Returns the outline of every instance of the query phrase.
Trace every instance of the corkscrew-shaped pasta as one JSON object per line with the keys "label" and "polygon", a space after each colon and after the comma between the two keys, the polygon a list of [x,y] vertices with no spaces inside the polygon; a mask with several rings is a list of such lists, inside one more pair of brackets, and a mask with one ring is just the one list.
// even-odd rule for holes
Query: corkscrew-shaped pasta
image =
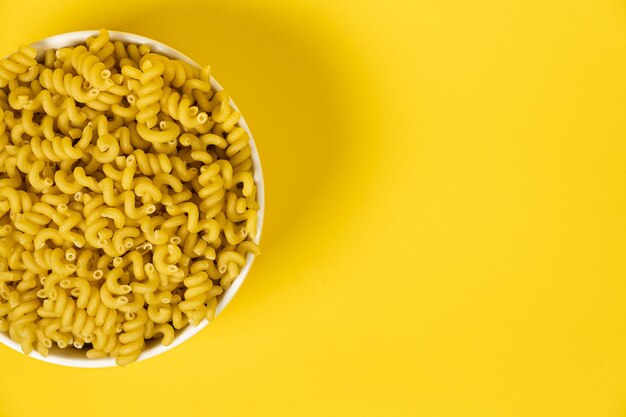
{"label": "corkscrew-shaped pasta", "polygon": [[59,68],[53,70],[46,67],[41,73],[39,79],[42,87],[55,94],[65,96],[69,96],[81,103],[85,103],[93,101],[97,99],[99,95],[99,91],[94,88],[85,89],[85,85],[89,85],[82,76],[66,73],[63,69]]}
{"label": "corkscrew-shaped pasta", "polygon": [[0,62],[0,329],[21,345],[24,352],[48,355],[51,349],[84,349],[88,358],[114,357],[120,366],[138,360],[148,339],[159,338],[163,345],[170,345],[179,329],[214,319],[219,298],[239,275],[249,255],[259,254],[255,242],[259,208],[248,134],[239,124],[241,115],[233,109],[227,92],[212,89],[209,66],[201,68],[151,52],[149,47],[110,40],[108,32],[103,30],[80,45],[45,51],[37,63],[35,50],[26,46]]}
{"label": "corkscrew-shaped pasta", "polygon": [[179,303],[180,310],[186,314],[188,319],[191,324],[197,324],[205,318],[207,314],[207,307],[205,303],[207,299],[217,296],[221,293],[221,287],[218,291],[212,290],[214,284],[209,278],[207,273],[203,271],[199,271],[184,279],[184,283],[187,288],[184,294],[184,300]]}
{"label": "corkscrew-shaped pasta", "polygon": [[15,80],[16,78],[20,77],[24,78],[24,74],[28,74],[30,68],[38,68],[38,64],[36,60],[37,52],[34,48],[27,46],[21,46],[17,51],[13,53],[7,58],[0,60],[0,87],[4,87],[8,85],[9,81]]}
{"label": "corkscrew-shaped pasta", "polygon": [[[86,40],[86,44],[90,53],[96,55],[100,61],[104,63],[108,68],[112,67],[116,60],[112,56],[114,52],[114,45],[110,40],[108,31],[101,29],[97,37],[91,37]],[[110,60],[110,64],[108,63]]]}
{"label": "corkscrew-shaped pasta", "polygon": [[146,176],[154,176],[162,173],[169,174],[173,172],[177,177],[190,182],[197,174],[198,170],[196,167],[188,167],[188,163],[176,156],[170,158],[168,155],[160,153],[159,154],[147,153],[140,149],[137,149],[133,151],[131,160],[127,159],[127,165],[131,167],[136,167],[138,172]]}
{"label": "corkscrew-shaped pasta", "polygon": [[37,310],[41,304],[41,302],[37,295],[36,289],[32,289],[23,293],[18,292],[17,290],[9,294],[8,299],[10,310],[6,316],[10,324],[8,329],[10,337],[20,343],[25,353],[29,354],[32,350],[32,346],[36,338],[36,330]]}
{"label": "corkscrew-shaped pasta", "polygon": [[31,139],[30,146],[30,150],[35,158],[40,161],[44,161],[59,162],[67,160],[78,160],[83,156],[83,152],[79,149],[75,148],[70,137],[64,137],[56,136],[52,139],[42,139],[36,136]]}
{"label": "corkscrew-shaped pasta", "polygon": [[[201,168],[201,173],[197,180],[195,188],[201,201],[199,205],[200,210],[204,211],[206,218],[210,219],[215,217],[223,209],[226,190],[232,181],[232,169],[229,164],[225,165],[215,163],[207,167],[205,166]],[[222,171],[221,175],[218,173]]]}
{"label": "corkscrew-shaped pasta", "polygon": [[141,66],[141,71],[125,71],[138,78],[129,80],[129,85],[132,91],[136,93],[137,97],[135,102],[138,112],[135,117],[138,123],[145,123],[148,128],[154,127],[158,121],[158,115],[161,109],[159,102],[163,94],[163,80],[162,76],[164,68],[162,64],[158,62],[154,63],[149,60],[144,60]]}
{"label": "corkscrew-shaped pasta", "polygon": [[102,63],[98,57],[90,52],[84,45],[79,45],[72,50],[71,55],[71,62],[73,67],[78,74],[83,76],[93,87],[100,91],[106,91],[113,87],[114,83],[110,78],[111,76],[111,72],[104,63]]}
{"label": "corkscrew-shaped pasta", "polygon": [[145,345],[145,339],[144,334],[146,330],[146,326],[148,319],[148,312],[143,308],[132,314],[128,313],[125,318],[129,319],[122,325],[123,331],[119,338],[121,345],[118,351],[119,356],[115,359],[118,365],[124,365],[136,361]]}
{"label": "corkscrew-shaped pasta", "polygon": [[139,63],[141,66],[147,60],[154,62],[158,62],[162,64],[164,68],[163,75],[164,82],[178,88],[182,87],[188,79],[194,78],[198,71],[186,61],[171,59],[162,55],[153,53],[148,53],[142,57]]}
{"label": "corkscrew-shaped pasta", "polygon": [[206,113],[199,111],[198,107],[191,105],[192,101],[189,96],[180,94],[174,90],[166,86],[162,91],[160,102],[161,109],[164,114],[170,116],[181,123],[184,128],[189,129],[197,128],[208,121],[208,117]]}
{"label": "corkscrew-shaped pasta", "polygon": [[[230,158],[229,162],[233,167],[234,171],[238,171],[236,167],[250,160],[251,152],[248,135],[244,129],[238,127],[228,134],[226,138],[228,145],[226,149],[226,155]],[[246,167],[246,172],[251,167]]]}

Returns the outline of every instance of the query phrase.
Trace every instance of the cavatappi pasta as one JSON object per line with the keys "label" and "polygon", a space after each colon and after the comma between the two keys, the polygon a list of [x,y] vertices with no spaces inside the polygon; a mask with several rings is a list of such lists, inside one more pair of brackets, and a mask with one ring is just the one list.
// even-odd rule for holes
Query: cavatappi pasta
{"label": "cavatappi pasta", "polygon": [[35,49],[24,45],[0,63],[0,329],[21,345],[25,354],[35,350],[46,356],[52,347],[84,349],[88,358],[114,357],[120,366],[137,360],[148,339],[157,338],[165,345],[172,343],[176,330],[213,319],[219,297],[237,277],[249,253],[257,254],[257,188],[252,173],[251,151],[247,132],[237,124],[241,115],[231,107],[228,94],[211,89],[209,67],[201,68],[151,52],[149,46],[110,41],[108,32],[102,29],[98,35],[77,46],[47,51],[38,62]]}

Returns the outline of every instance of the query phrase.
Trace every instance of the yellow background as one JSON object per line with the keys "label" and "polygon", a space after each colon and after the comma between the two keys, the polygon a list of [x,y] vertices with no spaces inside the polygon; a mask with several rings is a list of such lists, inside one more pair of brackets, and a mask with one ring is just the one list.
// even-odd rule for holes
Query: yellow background
{"label": "yellow background", "polygon": [[105,2],[53,1],[0,1],[0,52],[61,32],[102,27],[138,33],[170,44],[198,61],[212,64],[216,78],[230,91],[249,121],[263,159],[267,189],[267,213],[261,255],[237,297],[218,320],[197,336],[167,354],[122,369],[84,370],[47,365],[0,347],[0,416],[351,416],[626,416],[626,6],[619,0],[338,1],[334,0],[216,1],[110,0]]}

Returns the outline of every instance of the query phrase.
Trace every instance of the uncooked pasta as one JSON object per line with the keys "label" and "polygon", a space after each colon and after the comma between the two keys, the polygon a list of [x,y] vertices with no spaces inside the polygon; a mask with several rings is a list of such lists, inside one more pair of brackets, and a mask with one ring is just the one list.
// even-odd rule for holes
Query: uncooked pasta
{"label": "uncooked pasta", "polygon": [[259,253],[253,241],[257,232],[257,185],[254,180],[249,136],[238,124],[241,115],[231,107],[228,93],[211,89],[209,66],[201,68],[152,52],[148,46],[111,41],[105,29],[97,36],[86,39],[84,44],[46,51],[38,62],[36,50],[25,45],[0,62],[0,331],[7,332],[27,354],[35,350],[45,357],[51,348],[82,349],[88,358],[114,357],[120,366],[137,360],[148,339],[158,338],[165,346],[173,342],[176,330],[214,318],[218,299],[244,268],[247,253]]}

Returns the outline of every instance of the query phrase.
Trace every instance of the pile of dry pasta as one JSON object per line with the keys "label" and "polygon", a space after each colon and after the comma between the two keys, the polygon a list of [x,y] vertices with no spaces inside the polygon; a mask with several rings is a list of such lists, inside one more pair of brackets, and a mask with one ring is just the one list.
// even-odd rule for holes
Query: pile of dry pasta
{"label": "pile of dry pasta", "polygon": [[25,46],[0,62],[0,327],[29,354],[33,349],[46,356],[51,347],[85,349],[87,358],[114,357],[120,366],[137,360],[148,339],[159,338],[164,345],[171,344],[176,330],[214,317],[217,301],[246,264],[246,254],[259,252],[255,244],[258,206],[248,134],[238,124],[241,115],[231,107],[228,94],[211,89],[209,67],[200,68],[151,52],[149,46],[110,41],[108,31],[104,30],[77,46],[46,51],[38,63],[35,49]]}

